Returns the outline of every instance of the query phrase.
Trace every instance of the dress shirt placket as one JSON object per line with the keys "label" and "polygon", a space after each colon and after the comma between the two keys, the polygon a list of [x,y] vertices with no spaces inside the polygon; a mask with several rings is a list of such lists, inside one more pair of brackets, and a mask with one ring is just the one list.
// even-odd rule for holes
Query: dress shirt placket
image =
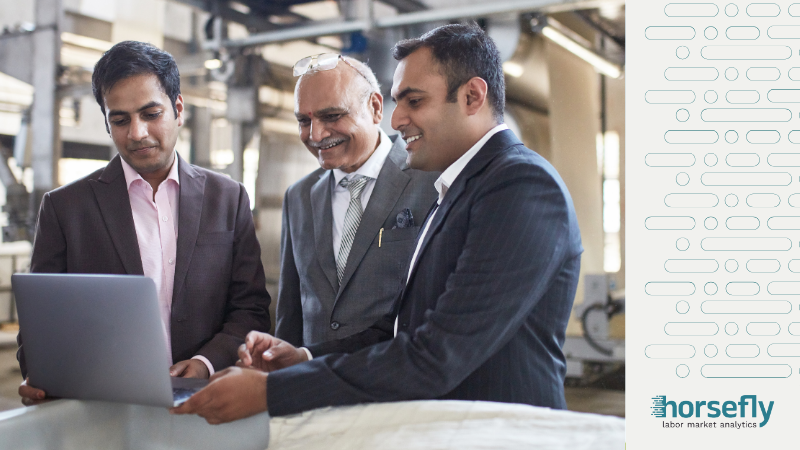
{"label": "dress shirt placket", "polygon": [[171,306],[174,281],[177,240],[177,232],[174,219],[167,192],[167,184],[170,180],[166,180],[160,185],[155,197],[155,208],[158,215],[159,231],[161,244],[162,266],[162,280],[161,289],[159,293],[159,299],[163,309],[168,324],[171,316]]}

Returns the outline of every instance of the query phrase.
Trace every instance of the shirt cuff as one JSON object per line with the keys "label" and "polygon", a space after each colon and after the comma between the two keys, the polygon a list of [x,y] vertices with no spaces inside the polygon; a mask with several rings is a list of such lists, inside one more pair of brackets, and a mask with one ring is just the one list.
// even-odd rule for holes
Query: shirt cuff
{"label": "shirt cuff", "polygon": [[306,354],[308,361],[314,360],[313,359],[313,357],[310,351],[305,347],[300,347]]}
{"label": "shirt cuff", "polygon": [[191,358],[192,359],[199,360],[205,364],[209,372],[209,377],[213,375],[214,375],[215,371],[213,366],[207,358],[201,355],[197,355]]}

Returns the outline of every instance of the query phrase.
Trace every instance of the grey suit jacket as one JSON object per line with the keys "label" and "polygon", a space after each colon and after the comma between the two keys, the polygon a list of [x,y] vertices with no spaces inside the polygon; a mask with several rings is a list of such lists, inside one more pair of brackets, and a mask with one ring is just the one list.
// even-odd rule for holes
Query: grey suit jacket
{"label": "grey suit jacket", "polygon": [[[437,195],[433,185],[439,173],[417,171],[406,166],[405,143],[397,138],[379,174],[355,236],[341,284],[338,283],[332,240],[332,218],[331,195],[333,180],[332,171],[318,169],[291,186],[284,197],[281,251],[281,268],[277,309],[276,336],[297,346],[313,344],[342,338],[366,329],[389,311],[406,278],[408,265],[420,225],[430,205]],[[395,229],[397,214],[408,207],[411,211],[417,226]]]}
{"label": "grey suit jacket", "polygon": [[[495,134],[465,167],[450,187],[429,226],[411,276],[394,309],[372,327],[346,339],[309,347],[315,359],[269,374],[267,384],[269,414],[276,416],[332,405],[433,398],[511,402],[558,408],[566,407],[563,391],[566,362],[561,348],[578,280],[582,247],[575,213],[568,190],[554,168],[539,155],[523,146],[510,130]],[[398,335],[392,339],[395,317],[399,326]]]}
{"label": "grey suit jacket", "polygon": [[[270,327],[269,310],[270,297],[265,288],[265,278],[247,194],[243,186],[220,174],[188,164],[178,156],[180,185],[179,226],[171,319],[171,340],[173,360],[177,362],[199,354],[206,357],[217,370],[233,365],[237,359],[237,349],[250,330],[268,331]],[[58,273],[144,274],[123,168],[118,155],[107,166],[82,179],[45,194],[41,204],[31,260],[31,272]],[[18,334],[18,358],[24,377],[26,372],[22,342]]]}

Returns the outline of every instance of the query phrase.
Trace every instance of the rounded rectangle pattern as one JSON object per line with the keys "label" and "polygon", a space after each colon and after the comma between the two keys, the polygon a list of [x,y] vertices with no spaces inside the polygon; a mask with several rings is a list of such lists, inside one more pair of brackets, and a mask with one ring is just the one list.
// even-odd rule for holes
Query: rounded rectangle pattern
{"label": "rounded rectangle pattern", "polygon": [[770,166],[777,167],[800,167],[800,153],[770,153],[767,158],[767,162]]}
{"label": "rounded rectangle pattern", "polygon": [[791,303],[785,300],[707,300],[702,302],[701,307],[701,311],[706,314],[789,314],[792,308]]}
{"label": "rounded rectangle pattern", "polygon": [[719,8],[713,3],[668,3],[664,9],[664,13],[669,17],[714,17],[718,14]]}
{"label": "rounded rectangle pattern", "polygon": [[719,267],[719,265],[717,261],[713,259],[668,259],[664,265],[666,271],[670,273],[713,273],[717,271]]}
{"label": "rounded rectangle pattern", "polygon": [[760,157],[755,153],[730,153],[725,157],[726,164],[732,167],[752,167],[757,166],[760,162]]}
{"label": "rounded rectangle pattern", "polygon": [[701,375],[706,378],[787,378],[792,375],[792,370],[791,366],[784,364],[706,364],[701,367]]}
{"label": "rounded rectangle pattern", "polygon": [[704,46],[701,50],[701,55],[704,59],[711,60],[784,60],[788,59],[793,55],[790,47],[783,45],[710,45]]}
{"label": "rounded rectangle pattern", "polygon": [[777,272],[780,268],[780,262],[776,259],[749,259],[746,264],[746,268],[749,272],[754,273],[773,273]]}
{"label": "rounded rectangle pattern", "polygon": [[690,167],[694,165],[696,160],[695,155],[691,153],[649,153],[645,155],[645,164],[651,167]]}
{"label": "rounded rectangle pattern", "polygon": [[719,330],[719,326],[714,322],[669,322],[665,324],[664,330],[667,335],[674,336],[712,336],[717,334]]}
{"label": "rounded rectangle pattern", "polygon": [[768,346],[767,351],[767,355],[774,357],[800,357],[800,344],[796,343],[773,343]]}
{"label": "rounded rectangle pattern", "polygon": [[780,331],[780,325],[775,322],[749,322],[746,328],[746,332],[750,335],[755,336],[773,336],[777,335]]}
{"label": "rounded rectangle pattern", "polygon": [[791,207],[800,207],[800,194],[796,193],[795,194],[791,194],[788,199],[788,202]]}
{"label": "rounded rectangle pattern", "polygon": [[750,67],[746,72],[746,77],[751,81],[777,81],[780,77],[780,70],[775,67]]}
{"label": "rounded rectangle pattern", "polygon": [[725,99],[728,103],[737,104],[752,104],[757,103],[760,99],[760,95],[758,91],[752,90],[731,90],[726,93]]}
{"label": "rounded rectangle pattern", "polygon": [[670,144],[712,144],[718,142],[719,136],[717,132],[713,130],[669,130],[664,134],[665,141]]}
{"label": "rounded rectangle pattern", "polygon": [[757,357],[760,353],[760,348],[755,344],[730,344],[726,346],[726,353],[728,357],[735,358],[753,358]]}
{"label": "rounded rectangle pattern", "polygon": [[650,40],[690,40],[695,37],[696,33],[693,27],[689,26],[650,26],[645,29],[645,37]]}
{"label": "rounded rectangle pattern", "polygon": [[755,230],[759,228],[760,222],[758,218],[753,216],[730,216],[726,221],[726,227],[731,230]]}
{"label": "rounded rectangle pattern", "polygon": [[780,204],[780,198],[777,194],[771,193],[752,193],[747,196],[746,200],[746,204],[751,207],[762,208],[775,207]]}
{"label": "rounded rectangle pattern", "polygon": [[767,36],[772,39],[800,39],[800,26],[794,25],[773,25],[767,28]]}
{"label": "rounded rectangle pattern", "polygon": [[725,33],[727,38],[731,40],[755,40],[760,36],[760,32],[758,27],[752,26],[728,26]]}
{"label": "rounded rectangle pattern", "polygon": [[752,130],[747,132],[746,136],[746,140],[752,144],[774,144],[780,142],[780,133],[775,130]]}
{"label": "rounded rectangle pattern", "polygon": [[773,281],[768,284],[767,289],[768,293],[775,295],[800,295],[800,281]]}
{"label": "rounded rectangle pattern", "polygon": [[787,266],[790,271],[794,273],[800,273],[800,259],[793,259],[791,260],[790,260]]}
{"label": "rounded rectangle pattern", "polygon": [[701,111],[701,119],[706,122],[789,122],[792,118],[792,114],[790,110],[785,108],[708,108]]}
{"label": "rounded rectangle pattern", "polygon": [[667,80],[672,81],[714,81],[719,77],[719,73],[717,69],[713,67],[670,67],[665,70],[664,75]]}
{"label": "rounded rectangle pattern", "polygon": [[694,102],[696,98],[694,91],[690,90],[650,90],[645,93],[645,101],[651,104],[690,104]]}
{"label": "rounded rectangle pattern", "polygon": [[770,102],[775,103],[800,103],[800,89],[772,89],[767,92],[767,98]]}
{"label": "rounded rectangle pattern", "polygon": [[719,203],[719,199],[715,194],[705,193],[688,193],[684,194],[676,193],[665,195],[665,203],[668,207],[683,208],[699,208],[714,207]]}
{"label": "rounded rectangle pattern", "polygon": [[692,230],[695,226],[695,219],[690,216],[652,216],[645,219],[645,227],[649,230]]}
{"label": "rounded rectangle pattern", "polygon": [[796,81],[800,81],[800,67],[793,67],[788,71],[788,75],[791,80]]}
{"label": "rounded rectangle pattern", "polygon": [[760,288],[758,283],[754,282],[746,281],[737,281],[733,282],[726,283],[726,293],[733,296],[751,296],[756,295],[760,292]]}
{"label": "rounded rectangle pattern", "polygon": [[780,13],[780,8],[778,4],[772,3],[750,3],[746,9],[746,13],[751,17],[777,17]]}
{"label": "rounded rectangle pattern", "polygon": [[791,322],[788,327],[788,331],[791,335],[795,336],[799,336],[800,334],[800,322]]}
{"label": "rounded rectangle pattern", "polygon": [[788,172],[706,172],[701,175],[701,184],[708,186],[787,186],[791,183],[792,177]]}
{"label": "rounded rectangle pattern", "polygon": [[695,290],[695,285],[691,282],[648,282],[645,286],[645,291],[648,295],[655,296],[686,296],[694,294]]}
{"label": "rounded rectangle pattern", "polygon": [[776,230],[800,230],[800,216],[775,216],[769,218],[767,222],[768,229]]}
{"label": "rounded rectangle pattern", "polygon": [[682,359],[693,358],[696,353],[694,346],[687,344],[652,344],[645,347],[645,354],[648,358],[657,359]]}
{"label": "rounded rectangle pattern", "polygon": [[800,17],[800,3],[794,3],[789,6],[788,11],[789,15],[793,17]]}
{"label": "rounded rectangle pattern", "polygon": [[791,249],[792,243],[790,239],[785,237],[708,237],[701,240],[701,249],[708,251],[787,251]]}

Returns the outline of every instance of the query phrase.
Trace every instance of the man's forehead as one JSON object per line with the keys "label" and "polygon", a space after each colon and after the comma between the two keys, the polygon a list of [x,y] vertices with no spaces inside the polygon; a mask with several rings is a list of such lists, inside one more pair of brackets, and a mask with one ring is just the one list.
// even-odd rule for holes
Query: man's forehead
{"label": "man's forehead", "polygon": [[298,82],[295,92],[295,114],[300,115],[314,114],[320,111],[332,109],[346,109],[351,101],[352,94],[361,87],[352,82],[352,77],[348,77],[346,73],[327,73],[341,69],[337,65],[337,68],[327,71],[322,71],[303,75]]}
{"label": "man's forehead", "polygon": [[165,90],[158,79],[154,74],[145,74],[141,75],[136,75],[120,80],[104,93],[103,98],[107,106],[116,106],[134,109],[138,109],[146,105],[154,103],[161,104],[168,100]]}

